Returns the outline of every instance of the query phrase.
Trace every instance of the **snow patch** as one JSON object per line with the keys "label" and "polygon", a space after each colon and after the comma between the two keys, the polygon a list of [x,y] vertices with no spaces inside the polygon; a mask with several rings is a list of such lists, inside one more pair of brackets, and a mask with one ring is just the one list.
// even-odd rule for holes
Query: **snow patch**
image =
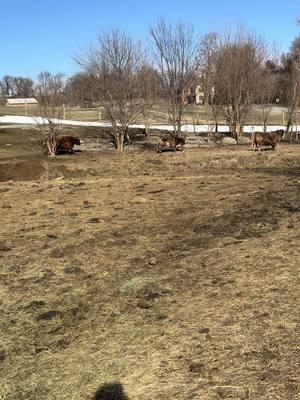
{"label": "snow patch", "polygon": [[[48,124],[48,119],[41,117],[18,116],[10,115],[5,116],[0,116],[0,124],[22,124],[29,125]],[[94,122],[80,121],[70,120],[52,119],[53,122],[62,125],[70,126],[95,127],[110,127],[112,124],[105,122]],[[215,128],[214,125],[203,124],[199,125],[187,124],[182,124],[182,132],[194,132],[198,133],[202,132],[214,132]],[[263,131],[263,125],[248,125],[243,128],[245,133],[259,132]],[[159,125],[153,124],[148,127],[152,130],[156,130],[173,131],[173,125],[167,125],[161,124]],[[279,125],[267,125],[267,131],[272,131],[281,129],[285,129],[285,126]],[[220,132],[228,132],[230,128],[226,125],[219,125],[218,130]],[[146,125],[142,124],[132,124],[129,128],[137,128],[144,129]],[[296,127],[293,127],[294,131],[296,131]]]}

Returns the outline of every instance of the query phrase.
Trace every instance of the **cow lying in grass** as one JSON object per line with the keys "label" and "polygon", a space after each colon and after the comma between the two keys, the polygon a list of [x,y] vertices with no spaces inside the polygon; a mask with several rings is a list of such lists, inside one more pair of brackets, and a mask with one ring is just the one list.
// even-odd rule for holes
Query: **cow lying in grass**
{"label": "cow lying in grass", "polygon": [[162,151],[166,151],[170,150],[175,152],[177,150],[183,150],[183,147],[185,143],[185,138],[182,138],[174,136],[168,136],[160,138],[157,147],[157,152],[161,153]]}
{"label": "cow lying in grass", "polygon": [[270,132],[257,132],[253,133],[252,140],[253,151],[259,150],[263,147],[271,146],[272,150],[276,150],[278,142],[279,143],[280,143],[284,136],[284,130],[276,130],[278,131]]}
{"label": "cow lying in grass", "polygon": [[56,144],[56,154],[66,154],[64,153],[73,154],[74,152],[73,148],[74,146],[75,145],[79,145],[81,144],[80,139],[72,136],[63,136],[59,138],[58,137]]}

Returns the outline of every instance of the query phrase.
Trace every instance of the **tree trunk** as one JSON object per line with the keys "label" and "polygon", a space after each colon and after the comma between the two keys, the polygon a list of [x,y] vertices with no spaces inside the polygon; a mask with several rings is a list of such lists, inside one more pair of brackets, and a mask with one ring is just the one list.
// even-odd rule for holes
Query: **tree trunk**
{"label": "tree trunk", "polygon": [[124,133],[123,137],[124,139],[124,143],[128,144],[126,145],[130,144],[130,137],[129,132],[129,128],[128,125],[125,129],[124,127]]}
{"label": "tree trunk", "polygon": [[267,119],[264,119],[263,124],[263,132],[267,132]]}
{"label": "tree trunk", "polygon": [[215,132],[218,133],[218,121],[215,121]]}
{"label": "tree trunk", "polygon": [[148,122],[145,122],[145,135],[148,140],[149,137],[149,127]]}
{"label": "tree trunk", "polygon": [[181,126],[182,128],[181,123],[181,118],[178,119],[177,129],[176,136],[178,136],[181,132]]}
{"label": "tree trunk", "polygon": [[236,127],[236,123],[231,121],[227,121],[227,125],[228,123],[230,133],[233,138],[236,138],[237,134]]}
{"label": "tree trunk", "polygon": [[287,133],[292,132],[293,122],[293,118],[294,110],[292,109],[289,113],[286,129],[286,131]]}
{"label": "tree trunk", "polygon": [[203,106],[207,106],[205,107],[209,106],[209,92],[207,88],[204,94],[203,105]]}
{"label": "tree trunk", "polygon": [[243,125],[240,121],[236,123],[236,131],[235,136],[236,134],[235,138],[238,144],[238,140],[241,135],[242,135],[243,131]]}
{"label": "tree trunk", "polygon": [[118,132],[117,137],[117,151],[121,152],[122,151],[124,150],[124,133],[122,132]]}

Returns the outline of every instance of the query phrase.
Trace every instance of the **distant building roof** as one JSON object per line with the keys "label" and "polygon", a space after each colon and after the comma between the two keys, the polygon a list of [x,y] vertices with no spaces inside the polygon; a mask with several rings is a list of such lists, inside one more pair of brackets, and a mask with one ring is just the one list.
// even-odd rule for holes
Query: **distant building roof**
{"label": "distant building roof", "polygon": [[38,103],[36,99],[34,98],[8,98],[7,100],[7,104],[9,105],[13,105],[28,104],[36,104]]}

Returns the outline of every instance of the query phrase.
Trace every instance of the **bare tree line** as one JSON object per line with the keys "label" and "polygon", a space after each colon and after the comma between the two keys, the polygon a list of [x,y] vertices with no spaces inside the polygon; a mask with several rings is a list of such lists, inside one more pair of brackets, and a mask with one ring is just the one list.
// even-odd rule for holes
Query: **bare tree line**
{"label": "bare tree line", "polygon": [[118,150],[122,151],[126,143],[130,142],[129,125],[143,118],[147,127],[151,107],[161,98],[167,105],[168,118],[173,127],[174,136],[181,135],[182,121],[190,88],[200,85],[203,95],[203,104],[210,108],[217,127],[222,120],[228,124],[232,136],[238,139],[251,112],[257,114],[266,131],[272,105],[279,99],[281,105],[287,106],[287,130],[291,130],[297,118],[300,94],[300,37],[297,37],[291,45],[289,52],[283,55],[271,55],[267,45],[259,36],[240,27],[232,32],[220,34],[212,31],[201,38],[196,34],[193,25],[182,22],[169,23],[163,18],[149,28],[149,38],[148,45],[135,41],[132,36],[117,29],[100,33],[95,44],[73,58],[81,71],[67,80],[63,74],[40,73],[36,84],[28,78],[4,77],[0,84],[1,95],[27,97],[34,94],[39,98],[42,115],[57,117],[57,107],[65,103],[70,104],[91,105],[97,103],[105,110],[105,117],[111,122],[113,142]]}
{"label": "bare tree line", "polygon": [[175,24],[167,23],[164,19],[160,19],[156,25],[150,27],[151,50],[155,67],[159,70],[163,87],[165,91],[168,102],[168,109],[169,119],[173,126],[175,136],[181,133],[182,118],[183,114],[186,94],[189,88],[195,81],[199,73],[200,62],[199,53],[199,41],[195,36],[193,25],[180,22]]}

